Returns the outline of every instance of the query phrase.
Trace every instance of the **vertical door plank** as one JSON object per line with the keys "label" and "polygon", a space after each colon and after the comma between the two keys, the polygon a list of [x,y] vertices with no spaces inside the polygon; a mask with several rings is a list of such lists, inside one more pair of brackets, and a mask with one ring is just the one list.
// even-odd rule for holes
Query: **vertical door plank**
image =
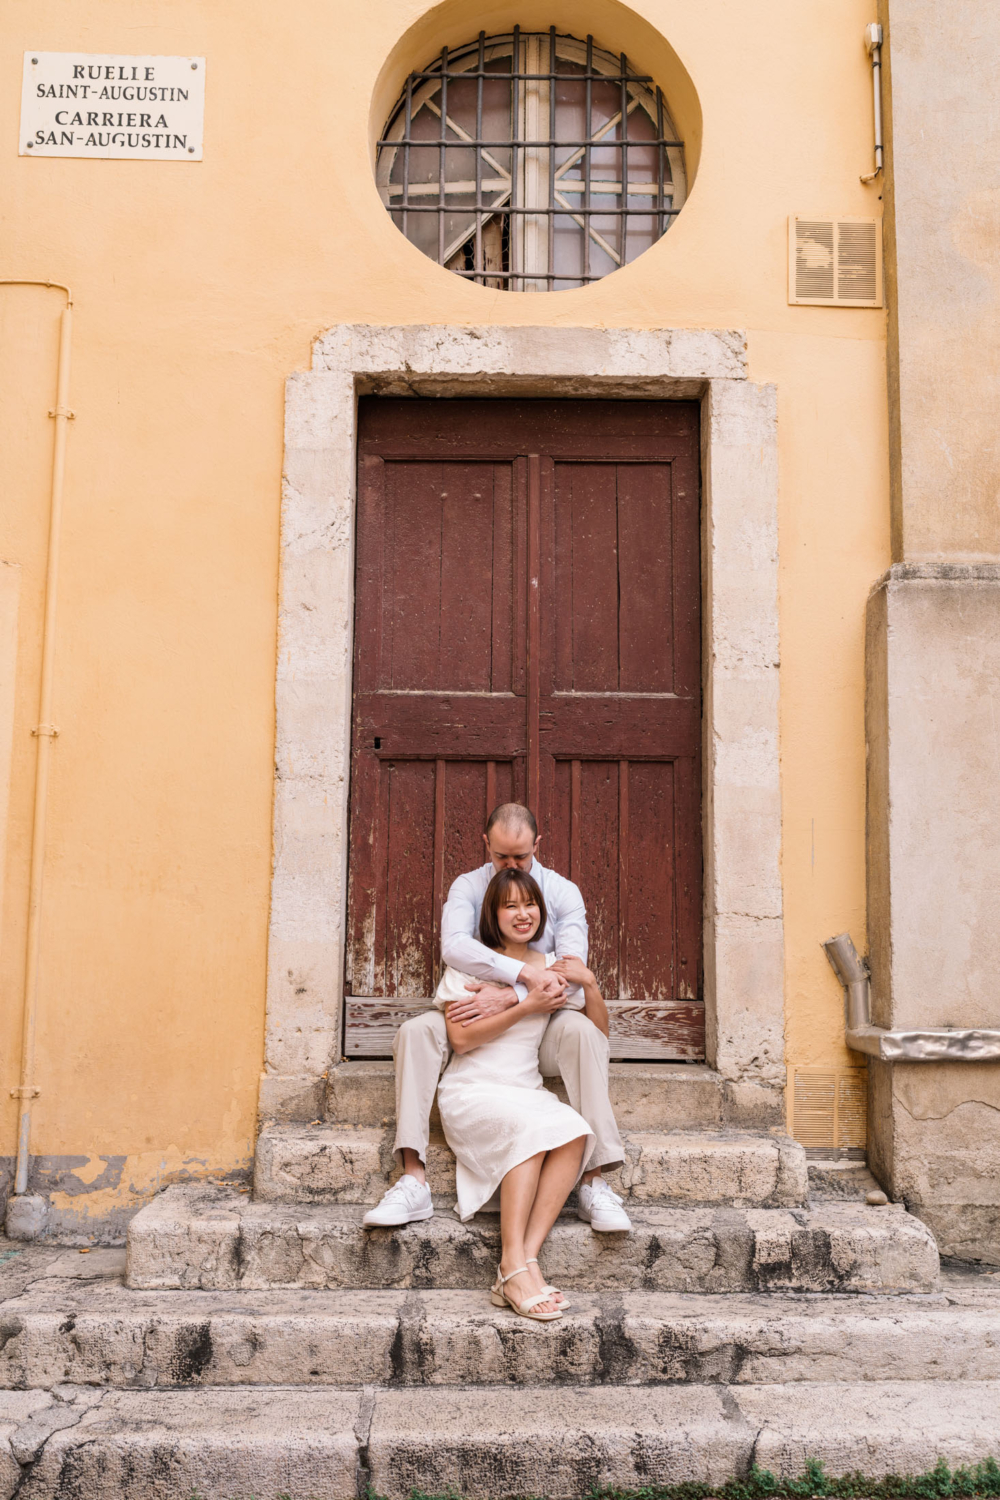
{"label": "vertical door plank", "polygon": [[382,605],[386,618],[388,668],[381,680],[395,690],[431,690],[438,687],[442,551],[442,465],[437,463],[398,464],[386,464],[387,526],[392,545],[392,565],[386,577]]}
{"label": "vertical door plank", "polygon": [[455,878],[462,873],[477,868],[484,863],[486,856],[482,840],[484,825],[486,763],[475,761],[449,761],[448,766],[448,793],[445,806],[445,826],[444,888],[446,893]]}
{"label": "vertical door plank", "polygon": [[490,687],[494,693],[514,691],[515,675],[514,653],[515,649],[514,617],[515,613],[514,556],[515,541],[513,472],[511,465],[491,465],[492,507],[492,565],[489,585],[492,610],[492,637]]}
{"label": "vertical door plank", "polygon": [[633,762],[628,768],[629,801],[642,815],[631,817],[627,836],[629,883],[628,921],[623,923],[629,998],[659,1000],[676,998],[674,963],[676,918],[674,898],[674,868],[675,864],[673,762]]}
{"label": "vertical door plank", "polygon": [[618,597],[618,549],[616,495],[616,467],[609,463],[556,463],[556,581],[554,593],[557,641],[554,683],[555,691],[616,692],[619,686]]}
{"label": "vertical door plank", "polygon": [[442,467],[441,483],[440,572],[440,620],[437,634],[438,660],[434,684],[439,690],[487,692],[491,690],[494,616],[494,521],[492,465],[454,463]]}
{"label": "vertical door plank", "polygon": [[674,993],[678,999],[695,999],[699,996],[703,935],[700,765],[695,758],[683,758],[674,762],[674,838],[675,856],[673,863],[676,943]]}
{"label": "vertical door plank", "polygon": [[435,815],[435,761],[413,761],[394,762],[389,768],[389,792],[385,914],[386,994],[405,996],[429,996],[432,992],[433,871]]}
{"label": "vertical door plank", "polygon": [[434,820],[432,886],[432,903],[433,917],[431,957],[432,965],[432,983],[436,981],[438,968],[436,956],[440,953],[442,911],[445,893],[445,867],[446,836],[445,819],[446,778],[447,761],[439,757],[434,764]]}
{"label": "vertical door plank", "polygon": [[617,469],[619,549],[620,689],[629,692],[672,692],[674,677],[673,652],[673,552],[670,464],[618,464]]}
{"label": "vertical door plank", "polygon": [[632,997],[632,990],[629,959],[631,946],[630,939],[630,858],[631,852],[629,794],[629,762],[623,758],[618,765],[619,814],[618,819],[618,884],[619,888],[618,911],[619,997],[623,999]]}
{"label": "vertical door plank", "polygon": [[605,996],[618,997],[621,987],[619,957],[620,931],[619,830],[619,785],[618,768],[616,762],[581,760],[579,800],[581,836],[579,885],[583,893],[587,909],[590,943],[590,964]]}
{"label": "vertical door plank", "polygon": [[539,808],[540,768],[539,715],[541,672],[540,575],[541,571],[541,476],[539,454],[529,454],[527,462],[527,541],[528,563],[527,628],[527,769],[529,805],[537,812]]}

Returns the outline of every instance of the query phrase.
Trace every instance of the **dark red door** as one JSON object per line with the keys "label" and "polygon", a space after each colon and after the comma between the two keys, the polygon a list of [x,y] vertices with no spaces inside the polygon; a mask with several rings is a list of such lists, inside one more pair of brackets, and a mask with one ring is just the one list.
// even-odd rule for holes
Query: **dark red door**
{"label": "dark red door", "polygon": [[611,1005],[614,1057],[701,1057],[705,1046],[701,989],[699,429],[697,404],[649,402],[436,401],[371,398],[361,402],[345,1046],[348,1055],[387,1055],[398,1021],[426,1004],[436,981],[441,903],[455,874],[482,863],[481,829],[487,809],[504,799],[528,800],[543,830],[540,858],[582,886],[591,925],[591,961]]}

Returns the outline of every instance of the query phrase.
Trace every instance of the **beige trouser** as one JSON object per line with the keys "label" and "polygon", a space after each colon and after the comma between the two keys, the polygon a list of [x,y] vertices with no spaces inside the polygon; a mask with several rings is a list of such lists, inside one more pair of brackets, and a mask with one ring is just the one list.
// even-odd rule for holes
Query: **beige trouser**
{"label": "beige trouser", "polygon": [[[587,1121],[597,1140],[585,1170],[621,1165],[623,1148],[608,1094],[609,1041],[581,1011],[563,1010],[551,1015],[539,1050],[539,1068],[544,1077],[562,1076],[571,1106]],[[404,1147],[415,1151],[426,1164],[430,1114],[441,1071],[447,1063],[450,1051],[443,1011],[434,1008],[409,1019],[398,1029],[394,1042],[397,1129],[394,1149],[398,1154]]]}

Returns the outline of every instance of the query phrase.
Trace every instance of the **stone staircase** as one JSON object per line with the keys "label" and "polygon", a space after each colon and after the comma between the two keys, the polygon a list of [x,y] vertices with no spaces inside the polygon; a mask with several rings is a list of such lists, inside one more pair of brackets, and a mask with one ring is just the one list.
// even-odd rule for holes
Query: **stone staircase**
{"label": "stone staircase", "polygon": [[498,1216],[485,1212],[464,1226],[451,1213],[453,1165],[438,1134],[428,1163],[438,1203],[434,1219],[396,1231],[362,1229],[363,1206],[377,1200],[391,1174],[392,1078],[387,1064],[344,1064],[330,1076],[327,1118],[307,1125],[267,1123],[258,1142],[254,1192],[207,1183],[170,1187],[132,1220],[125,1267],[117,1252],[29,1247],[0,1262],[0,1496],[204,1500],[354,1500],[368,1489],[401,1500],[415,1490],[497,1500],[529,1494],[579,1500],[595,1485],[634,1487],[692,1479],[717,1484],[757,1463],[790,1474],[817,1456],[834,1472],[919,1472],[937,1461],[974,1462],[1000,1449],[1000,1286],[991,1274],[941,1274],[931,1233],[899,1205],[868,1206],[864,1166],[808,1170],[803,1150],[772,1127],[754,1123],[710,1068],[615,1064],[611,1087],[627,1150],[617,1181],[635,1225],[632,1235],[596,1235],[570,1211],[557,1223],[543,1257],[546,1273],[572,1294],[572,1309],[559,1324],[537,1326],[491,1306],[486,1292],[498,1255]]}

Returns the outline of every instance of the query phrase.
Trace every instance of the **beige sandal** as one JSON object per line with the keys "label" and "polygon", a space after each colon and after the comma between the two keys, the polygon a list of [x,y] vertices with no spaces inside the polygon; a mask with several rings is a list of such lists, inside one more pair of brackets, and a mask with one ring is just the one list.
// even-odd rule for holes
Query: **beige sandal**
{"label": "beige sandal", "polygon": [[[545,1285],[542,1290],[550,1294],[563,1295],[560,1288],[549,1285]],[[571,1305],[568,1300],[564,1299],[560,1305],[560,1311],[568,1311]],[[526,1261],[526,1265],[534,1264],[539,1265],[538,1257],[531,1257]]]}
{"label": "beige sandal", "polygon": [[548,1300],[552,1289],[547,1289],[518,1303],[505,1290],[506,1283],[514,1277],[527,1271],[527,1264],[502,1277],[498,1268],[497,1279],[491,1290],[491,1302],[498,1307],[508,1306],[519,1315],[530,1320],[543,1322],[559,1320],[562,1316],[561,1311],[547,1312],[536,1312],[532,1310],[540,1303]]}

